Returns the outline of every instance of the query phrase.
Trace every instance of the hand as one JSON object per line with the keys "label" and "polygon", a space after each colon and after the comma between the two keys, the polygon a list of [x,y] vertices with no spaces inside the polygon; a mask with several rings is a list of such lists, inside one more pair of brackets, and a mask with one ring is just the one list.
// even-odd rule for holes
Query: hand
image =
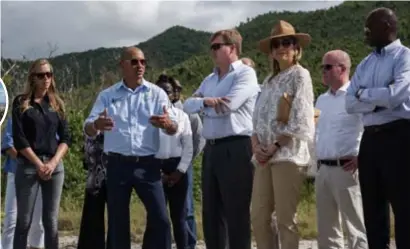
{"label": "hand", "polygon": [[264,164],[269,160],[271,156],[269,154],[267,149],[263,146],[259,144],[255,146],[254,145],[253,152],[255,155],[256,160],[261,164],[263,165]]}
{"label": "hand", "polygon": [[108,116],[108,112],[106,107],[103,112],[101,112],[97,120],[95,120],[94,124],[96,129],[102,131],[111,131],[114,126],[114,124],[113,119]]}
{"label": "hand", "polygon": [[167,178],[167,183],[169,187],[171,187],[177,183],[182,178],[183,174],[183,173],[177,170],[175,170],[175,171],[168,175]]}
{"label": "hand", "polygon": [[52,159],[51,160],[47,162],[44,164],[45,168],[45,171],[44,172],[48,178],[51,178],[52,174],[57,166],[58,164],[58,162],[56,160]]}
{"label": "hand", "polygon": [[151,124],[155,127],[163,129],[165,129],[171,126],[172,125],[172,121],[170,120],[167,108],[164,105],[163,110],[163,114],[161,115],[155,115],[151,116],[149,120]]}
{"label": "hand", "polygon": [[37,173],[42,180],[49,180],[50,178],[46,173],[47,168],[46,168],[45,164],[42,163],[41,165],[37,165],[36,167]]}
{"label": "hand", "polygon": [[204,98],[204,106],[214,108],[216,113],[224,113],[226,109],[229,109],[228,104],[230,101],[228,98],[224,97],[218,97],[214,98]]}
{"label": "hand", "polygon": [[345,171],[350,172],[353,174],[355,173],[358,167],[358,164],[357,157],[346,157],[344,158],[340,158],[343,160],[349,160],[348,162],[343,165],[342,166],[342,167]]}
{"label": "hand", "polygon": [[161,177],[163,185],[164,184],[168,184],[168,175],[167,175],[163,173],[161,173]]}

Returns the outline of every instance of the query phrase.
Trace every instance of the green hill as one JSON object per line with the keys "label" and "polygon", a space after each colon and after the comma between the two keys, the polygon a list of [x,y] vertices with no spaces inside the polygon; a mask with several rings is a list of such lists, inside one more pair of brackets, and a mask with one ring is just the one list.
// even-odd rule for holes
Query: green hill
{"label": "green hill", "polygon": [[[282,19],[292,23],[298,31],[310,33],[313,39],[312,44],[305,50],[302,63],[309,69],[316,84],[320,82],[320,71],[319,67],[322,55],[329,49],[344,49],[351,55],[354,66],[371,50],[363,44],[363,28],[366,15],[374,8],[384,6],[395,10],[400,20],[400,37],[404,44],[409,44],[410,38],[410,2],[352,2],[348,1],[330,9],[305,12],[271,12],[261,15],[242,23],[237,27],[244,39],[244,56],[248,56],[254,59],[257,65],[258,74],[261,82],[268,72],[267,58],[257,50],[257,41],[267,36],[276,21]],[[147,78],[154,81],[156,76],[164,70],[180,79],[187,87],[189,92],[199,84],[203,78],[211,71],[212,63],[207,54],[209,41],[210,33],[191,29],[179,26],[175,26],[148,40],[137,45],[145,52],[148,63]],[[65,54],[54,57],[51,61],[55,67],[60,89],[66,90],[107,80],[107,73],[111,73],[109,80],[118,78],[118,59],[121,48],[100,48],[82,52]],[[28,62],[18,62],[19,70],[14,70],[13,77],[18,84],[12,84],[12,88],[19,87],[25,76],[24,69],[28,68]],[[322,91],[319,83],[315,91]],[[2,63],[3,67],[7,69],[8,63]]]}

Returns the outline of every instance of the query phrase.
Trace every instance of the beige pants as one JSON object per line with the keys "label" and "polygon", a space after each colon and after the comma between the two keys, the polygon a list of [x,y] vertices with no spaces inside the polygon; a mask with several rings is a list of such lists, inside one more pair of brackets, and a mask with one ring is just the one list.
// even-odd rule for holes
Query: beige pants
{"label": "beige pants", "polygon": [[289,162],[284,162],[271,165],[261,166],[256,166],[255,170],[253,188],[252,198],[251,217],[253,229],[253,233],[255,237],[258,249],[279,249],[276,229],[272,229],[271,223],[272,221],[272,213],[275,212],[277,221],[277,229],[279,232],[279,238],[282,249],[297,249],[299,245],[299,235],[296,223],[296,216],[297,208],[300,198],[300,192],[304,177],[301,167]]}
{"label": "beige pants", "polygon": [[334,167],[322,165],[319,170],[318,174],[315,181],[317,209],[318,239],[318,243],[319,249],[344,249],[344,243],[342,225],[343,224],[345,229],[349,249],[368,249],[365,227],[363,219],[363,215],[361,195],[357,172],[353,175],[349,172],[344,171],[341,167]]}

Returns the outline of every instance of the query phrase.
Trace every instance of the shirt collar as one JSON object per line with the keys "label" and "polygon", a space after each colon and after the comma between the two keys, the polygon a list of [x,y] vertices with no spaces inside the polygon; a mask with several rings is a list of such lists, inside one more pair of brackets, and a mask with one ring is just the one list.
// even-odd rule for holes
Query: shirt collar
{"label": "shirt collar", "polygon": [[[150,88],[149,84],[148,83],[144,78],[142,81],[142,84],[134,90],[135,92],[141,90],[149,90]],[[125,84],[124,80],[121,80],[117,86],[116,89],[118,91],[122,88],[127,90],[129,89]]]}
{"label": "shirt collar", "polygon": [[[236,69],[241,65],[243,65],[242,61],[238,59],[238,60],[231,63],[229,67],[229,72],[230,72]],[[218,67],[215,67],[213,70],[214,73],[217,74],[218,74]]]}
{"label": "shirt collar", "polygon": [[335,92],[337,93],[333,94],[331,92],[329,88],[328,93],[329,95],[338,96],[342,94],[347,92],[347,88],[349,87],[350,83],[350,81],[349,81],[346,83]]}
{"label": "shirt collar", "polygon": [[[379,55],[383,56],[384,55],[389,54],[393,52],[398,48],[402,46],[400,39],[396,39],[396,40],[392,42],[386,46],[382,48]],[[374,53],[378,54],[376,50],[374,50]]]}

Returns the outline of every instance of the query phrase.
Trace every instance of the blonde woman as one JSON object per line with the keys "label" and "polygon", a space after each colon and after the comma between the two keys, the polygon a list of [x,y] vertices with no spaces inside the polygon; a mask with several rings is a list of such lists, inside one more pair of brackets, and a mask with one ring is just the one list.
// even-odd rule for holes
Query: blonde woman
{"label": "blonde woman", "polygon": [[275,249],[279,246],[271,226],[271,216],[274,211],[277,217],[280,244],[282,249],[297,249],[299,244],[299,237],[296,222],[296,213],[305,172],[309,164],[310,158],[308,143],[312,141],[314,132],[314,101],[313,90],[310,73],[299,64],[302,54],[302,47],[307,46],[311,39],[309,35],[296,33],[292,25],[284,21],[280,21],[273,29],[270,37],[260,41],[260,50],[269,55],[272,61],[272,73],[264,81],[261,94],[255,109],[253,118],[254,126],[254,132],[252,137],[253,159],[255,170],[252,198],[252,205],[251,216],[254,233],[258,249]]}
{"label": "blonde woman", "polygon": [[57,93],[51,64],[45,58],[34,61],[30,68],[25,92],[14,99],[12,107],[12,122],[14,146],[17,151],[17,164],[15,180],[17,203],[17,221],[14,239],[14,249],[26,249],[28,232],[31,224],[35,200],[41,190],[43,198],[43,222],[45,237],[45,249],[58,249],[58,217],[60,201],[64,178],[64,170],[62,159],[66,153],[71,139],[65,115],[63,102],[59,97]]}

